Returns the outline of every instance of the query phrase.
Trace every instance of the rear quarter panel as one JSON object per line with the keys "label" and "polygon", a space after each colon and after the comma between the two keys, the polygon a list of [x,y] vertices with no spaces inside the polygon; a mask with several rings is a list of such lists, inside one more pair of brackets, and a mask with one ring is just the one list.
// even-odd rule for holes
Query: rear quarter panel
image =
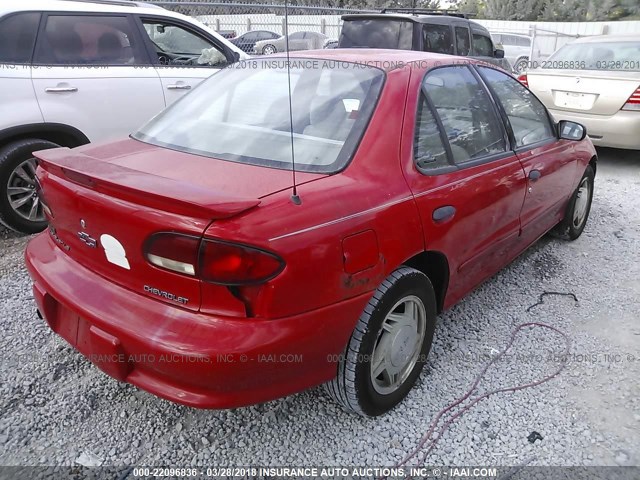
{"label": "rear quarter panel", "polygon": [[[240,294],[252,302],[257,317],[280,318],[329,305],[374,290],[388,274],[404,261],[423,249],[422,231],[414,202],[400,169],[399,144],[409,71],[406,67],[389,73],[375,112],[350,165],[342,172],[329,177],[297,186],[303,204],[297,206],[290,200],[291,190],[283,191],[263,199],[259,207],[240,216],[221,222],[214,222],[207,231],[206,236],[225,238],[258,246],[277,253],[286,261],[286,269],[277,277],[263,286],[242,288]],[[362,238],[366,239],[367,256],[376,255],[376,264],[358,272],[346,273],[343,239],[362,232],[367,232]]]}

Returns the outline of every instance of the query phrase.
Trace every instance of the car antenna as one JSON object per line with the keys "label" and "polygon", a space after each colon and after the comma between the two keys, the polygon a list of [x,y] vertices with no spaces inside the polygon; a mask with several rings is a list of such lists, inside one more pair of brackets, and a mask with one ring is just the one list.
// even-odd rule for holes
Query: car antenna
{"label": "car antenna", "polygon": [[296,172],[295,163],[294,135],[293,126],[292,98],[291,83],[290,59],[289,50],[289,41],[288,28],[289,24],[288,19],[288,0],[285,0],[285,42],[287,65],[288,97],[289,104],[290,126],[291,153],[293,185],[291,199],[291,201],[296,205],[300,205],[302,202],[297,192]]}

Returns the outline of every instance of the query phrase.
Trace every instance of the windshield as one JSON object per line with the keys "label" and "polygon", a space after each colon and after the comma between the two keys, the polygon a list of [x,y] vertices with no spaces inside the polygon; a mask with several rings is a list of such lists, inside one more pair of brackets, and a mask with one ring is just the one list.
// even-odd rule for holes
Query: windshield
{"label": "windshield", "polygon": [[412,50],[412,45],[413,25],[411,21],[380,19],[364,19],[360,20],[349,20],[344,22],[342,28],[339,40],[339,48],[372,48]]}
{"label": "windshield", "polygon": [[549,61],[545,64],[547,68],[563,68],[558,66],[566,62],[568,68],[573,68],[593,70],[622,71],[640,71],[640,42],[636,41],[621,41],[619,42],[577,43],[566,45],[549,58]]}
{"label": "windshield", "polygon": [[[214,75],[190,93],[153,119],[132,136],[138,140],[172,149],[225,160],[284,169],[292,169],[292,155],[286,58],[240,62]],[[384,72],[380,69],[350,63],[296,58],[291,60],[291,80],[294,148],[296,169],[313,172],[331,173],[342,169],[351,158],[372,113],[384,79]]]}

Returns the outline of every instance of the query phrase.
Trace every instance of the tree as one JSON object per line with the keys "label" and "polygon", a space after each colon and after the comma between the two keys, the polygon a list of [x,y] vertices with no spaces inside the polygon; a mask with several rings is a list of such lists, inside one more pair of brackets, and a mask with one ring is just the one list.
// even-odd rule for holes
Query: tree
{"label": "tree", "polygon": [[485,4],[484,15],[486,19],[515,20],[537,20],[540,16],[545,6],[546,0],[486,0]]}

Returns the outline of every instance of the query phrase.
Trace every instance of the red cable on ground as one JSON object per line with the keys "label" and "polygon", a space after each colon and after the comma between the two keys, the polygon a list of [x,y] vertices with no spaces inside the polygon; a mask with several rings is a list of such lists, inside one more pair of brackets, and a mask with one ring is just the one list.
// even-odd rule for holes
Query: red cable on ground
{"label": "red cable on ground", "polygon": [[[499,393],[508,392],[513,392],[537,386],[554,378],[562,372],[568,363],[568,356],[570,349],[570,340],[567,334],[553,326],[538,322],[526,322],[516,327],[504,349],[491,359],[477,376],[468,391],[439,412],[431,423],[429,429],[412,452],[403,458],[395,467],[400,467],[405,465],[413,458],[430,442],[428,449],[426,450],[425,459],[433,449],[444,433],[454,421],[482,400]],[[510,350],[519,332],[526,327],[536,327],[550,329],[563,337],[566,344],[561,363],[555,371],[540,380],[516,386],[497,389],[487,392],[475,398],[467,405],[462,408],[445,422],[434,437],[437,424],[446,413],[469,398],[476,389],[489,368],[494,364]],[[530,307],[527,311],[542,303],[543,296],[553,294],[571,296],[577,301],[576,295],[556,292],[544,292],[540,297],[540,301]]]}

